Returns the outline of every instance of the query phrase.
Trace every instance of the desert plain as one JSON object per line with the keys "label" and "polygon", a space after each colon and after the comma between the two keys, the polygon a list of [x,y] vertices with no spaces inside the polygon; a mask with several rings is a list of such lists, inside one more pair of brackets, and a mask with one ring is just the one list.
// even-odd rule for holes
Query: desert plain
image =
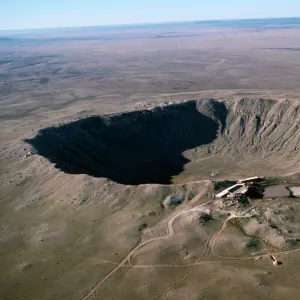
{"label": "desert plain", "polygon": [[257,197],[247,204],[214,198],[226,182],[252,176],[261,176],[282,185],[299,187],[300,156],[299,152],[300,130],[300,19],[241,21],[180,23],[130,26],[71,28],[0,32],[0,299],[44,300],[61,299],[79,300],[168,299],[210,300],[223,299],[299,299],[300,225],[300,200],[296,194],[280,196]]}

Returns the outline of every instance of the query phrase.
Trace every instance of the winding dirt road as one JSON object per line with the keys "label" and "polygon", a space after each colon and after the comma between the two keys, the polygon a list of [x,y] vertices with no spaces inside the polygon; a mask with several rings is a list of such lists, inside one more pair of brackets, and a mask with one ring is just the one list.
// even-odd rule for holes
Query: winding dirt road
{"label": "winding dirt road", "polygon": [[[193,211],[203,211],[203,207],[207,205],[213,201],[209,199],[209,201],[181,212],[177,214],[170,219],[167,224],[167,235],[150,239],[139,244],[131,250],[123,260],[117,265],[87,293],[82,299],[82,300],[86,300],[90,298],[94,293],[102,284],[122,267],[126,265],[126,263],[129,263],[129,266],[133,267],[130,263],[130,259],[134,253],[140,249],[140,248],[149,243],[160,240],[167,239],[174,235],[173,223],[175,219],[176,219],[180,216]],[[191,200],[195,200],[200,199],[203,195],[203,193],[200,193],[195,197]]]}
{"label": "winding dirt road", "polygon": [[[196,262],[190,264],[174,265],[161,264],[153,265],[132,265],[130,259],[140,248],[150,243],[155,241],[167,239],[173,236],[175,233],[173,226],[174,221],[179,217],[190,212],[201,212],[205,211],[205,206],[211,203],[214,200],[210,200],[202,204],[185,210],[176,214],[168,221],[166,228],[168,233],[164,236],[156,237],[140,243],[130,251],[124,259],[120,263],[116,263],[99,259],[94,259],[100,262],[115,264],[115,267],[90,290],[81,300],[88,300],[102,284],[122,267],[137,268],[143,268],[166,267],[172,268],[177,267],[190,267],[187,271],[182,274],[164,293],[158,300],[164,300],[174,286],[184,278],[197,266],[206,263],[220,263],[255,260],[255,259],[263,257],[268,257],[271,255],[286,254],[300,251],[300,249],[273,252],[269,252],[246,257],[234,257],[222,256],[215,253],[216,242],[226,227],[229,220],[236,218],[245,218],[249,217],[248,213],[249,211],[244,212],[243,214],[239,215],[232,211],[226,212],[230,214],[223,222],[221,228],[217,232],[210,236],[205,245],[201,255]],[[206,253],[209,247],[213,256],[224,259],[223,260],[209,261],[202,261],[202,260]],[[200,197],[200,194],[193,199]]]}

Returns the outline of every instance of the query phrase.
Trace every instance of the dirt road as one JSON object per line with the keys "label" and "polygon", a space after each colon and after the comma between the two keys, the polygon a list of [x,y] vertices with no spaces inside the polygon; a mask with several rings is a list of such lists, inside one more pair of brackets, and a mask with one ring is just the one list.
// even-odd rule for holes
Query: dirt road
{"label": "dirt road", "polygon": [[[134,247],[120,263],[116,264],[114,268],[91,289],[81,300],[88,300],[102,284],[122,267],[139,268],[168,267],[190,267],[187,271],[182,274],[167,290],[158,300],[164,300],[173,287],[190,273],[194,267],[206,263],[229,262],[253,260],[263,257],[269,257],[270,255],[285,254],[296,252],[300,251],[300,248],[292,250],[273,252],[269,252],[247,257],[229,257],[216,254],[215,251],[216,243],[219,237],[225,229],[229,220],[236,218],[245,218],[249,217],[248,211],[245,212],[239,215],[232,211],[224,212],[229,214],[222,224],[221,228],[208,239],[205,245],[202,253],[195,263],[178,265],[167,265],[163,264],[155,265],[132,265],[130,261],[131,257],[142,247],[150,243],[155,241],[167,239],[173,236],[175,233],[173,226],[174,221],[179,217],[185,214],[196,211],[199,212],[205,211],[205,206],[211,203],[212,199],[202,204],[188,209],[187,209],[176,214],[168,221],[166,228],[168,233],[164,236],[156,237],[143,242]],[[212,255],[227,260],[206,261],[202,261],[203,258],[209,247]],[[97,259],[99,262],[114,263],[108,261]],[[200,196],[198,194],[195,198]]]}
{"label": "dirt road", "polygon": [[[93,294],[103,283],[128,262],[130,263],[130,258],[142,247],[149,243],[160,240],[167,239],[174,235],[174,231],[173,224],[174,220],[183,215],[190,212],[197,211],[203,211],[203,207],[207,205],[213,201],[211,200],[210,200],[200,205],[199,205],[178,213],[175,215],[168,221],[167,226],[167,235],[150,239],[139,244],[129,252],[125,258],[117,265],[87,293],[82,299],[82,300],[86,300],[90,298]],[[195,201],[203,196],[203,192],[194,197],[191,201],[191,202]]]}

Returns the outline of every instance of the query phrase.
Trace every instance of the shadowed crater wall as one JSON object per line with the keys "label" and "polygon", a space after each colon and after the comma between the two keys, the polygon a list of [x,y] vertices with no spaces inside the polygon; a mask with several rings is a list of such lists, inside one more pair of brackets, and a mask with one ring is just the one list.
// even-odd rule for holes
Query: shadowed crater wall
{"label": "shadowed crater wall", "polygon": [[182,155],[183,151],[202,145],[211,143],[224,128],[227,111],[224,104],[214,100],[205,100],[201,101],[191,101],[163,107],[159,107],[149,110],[127,112],[120,114],[89,117],[56,127],[52,127],[41,129],[34,138],[25,141],[35,148],[38,154],[50,160],[58,168],[65,172],[73,174],[86,174],[96,177],[105,177],[119,183],[134,185],[148,183],[156,183],[167,184],[171,183],[172,177],[182,172],[184,165],[189,161]]}

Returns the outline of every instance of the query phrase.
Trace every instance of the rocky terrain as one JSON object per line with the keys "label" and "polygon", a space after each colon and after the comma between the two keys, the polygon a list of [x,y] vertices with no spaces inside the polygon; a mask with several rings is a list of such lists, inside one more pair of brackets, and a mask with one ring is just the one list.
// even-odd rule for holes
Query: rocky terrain
{"label": "rocky terrain", "polygon": [[[273,20],[266,20],[261,24],[255,24],[243,26],[187,24],[164,24],[140,28],[85,28],[7,33],[0,45],[0,300],[47,300],[172,300],[176,299],[203,300],[266,300],[299,299],[300,197],[299,114],[299,93],[300,41],[299,26],[290,24],[274,26]],[[267,176],[265,198],[239,200],[233,199],[214,199],[217,192],[236,183],[237,179],[253,176]]]}
{"label": "rocky terrain", "polygon": [[122,113],[113,115],[95,116],[85,118],[69,123],[42,129],[35,137],[27,140],[40,155],[48,159],[64,172],[75,174],[86,174],[96,177],[105,177],[120,183],[133,185],[147,183],[159,183],[166,184],[171,183],[175,176],[180,175],[181,181],[187,181],[181,173],[198,168],[194,175],[194,179],[204,179],[209,169],[214,170],[214,161],[219,163],[219,170],[228,164],[233,171],[251,175],[255,163],[261,175],[273,175],[280,172],[290,173],[299,166],[300,156],[297,150],[300,136],[300,121],[298,114],[300,107],[299,102],[284,100],[252,99],[243,98],[238,100],[227,99],[217,100],[207,99],[160,106],[149,109]]}
{"label": "rocky terrain", "polygon": [[[209,287],[213,282],[238,297],[239,292],[229,291],[224,283],[229,277],[230,285],[241,286],[241,291],[248,291],[250,281],[249,297],[264,299],[267,286],[275,287],[282,276],[277,272],[295,272],[292,262],[297,262],[300,236],[298,227],[299,207],[297,198],[257,199],[246,205],[242,203],[212,201],[216,186],[221,188],[224,183],[212,183],[222,178],[236,180],[238,175],[263,175],[282,176],[298,170],[300,157],[297,151],[299,131],[298,102],[294,100],[275,100],[231,97],[180,102],[121,113],[90,116],[52,125],[36,130],[27,130],[24,138],[8,139],[1,153],[1,191],[3,196],[1,204],[1,275],[4,288],[0,294],[5,299],[60,299],[122,299],[126,290],[125,300],[157,297],[175,299],[178,292],[186,293],[185,282],[193,300],[203,293],[214,299],[219,299],[220,294]],[[282,283],[288,287],[286,293],[269,292],[273,298],[297,294],[297,281]],[[297,172],[285,178],[295,184],[300,177]],[[228,275],[229,270],[245,272],[243,276]],[[199,283],[190,278],[204,278],[199,292]],[[273,271],[275,264],[281,270]],[[117,288],[111,288],[117,280]]]}

